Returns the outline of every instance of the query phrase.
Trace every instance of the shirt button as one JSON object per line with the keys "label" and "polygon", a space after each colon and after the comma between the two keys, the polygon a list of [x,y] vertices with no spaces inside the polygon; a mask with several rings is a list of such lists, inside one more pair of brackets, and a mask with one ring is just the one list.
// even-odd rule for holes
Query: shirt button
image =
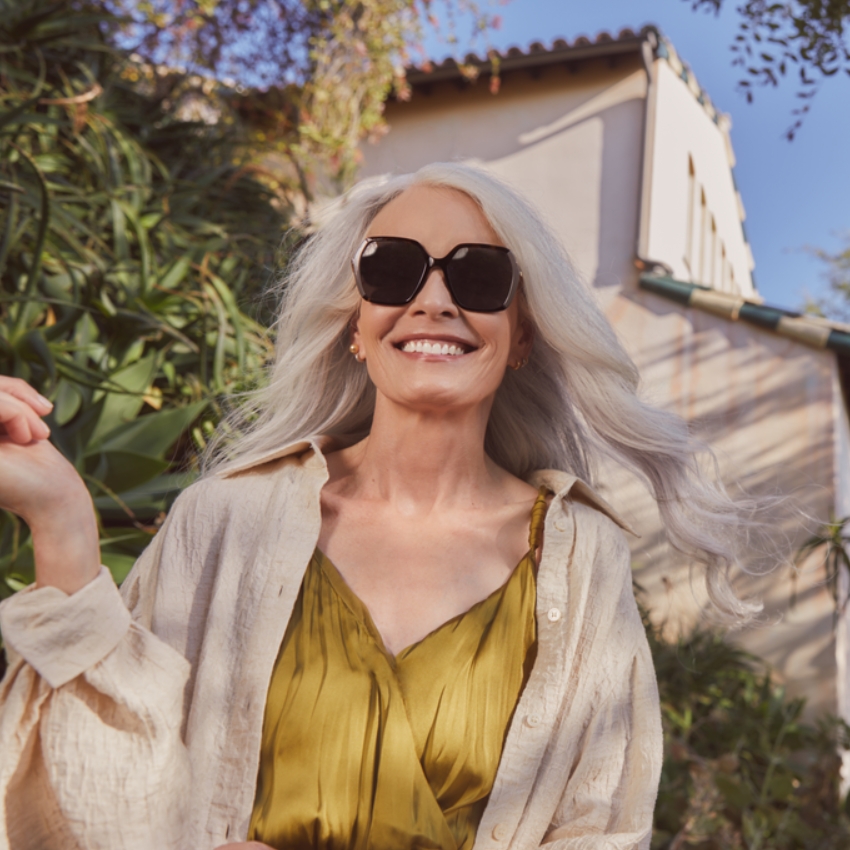
{"label": "shirt button", "polygon": [[492,831],[493,838],[497,841],[504,841],[509,836],[509,829],[506,823],[497,823]]}
{"label": "shirt button", "polygon": [[525,722],[527,726],[532,728],[536,727],[540,724],[541,720],[540,716],[536,714],[530,714],[525,716]]}
{"label": "shirt button", "polygon": [[557,622],[561,617],[561,611],[557,608],[554,607],[548,610],[547,616],[548,620],[553,623]]}

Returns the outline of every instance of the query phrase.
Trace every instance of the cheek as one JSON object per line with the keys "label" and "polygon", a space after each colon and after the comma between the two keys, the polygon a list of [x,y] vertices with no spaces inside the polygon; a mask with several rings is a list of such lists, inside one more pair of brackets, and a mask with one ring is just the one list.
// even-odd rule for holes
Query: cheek
{"label": "cheek", "polygon": [[397,318],[398,309],[379,305],[374,305],[364,301],[355,322],[355,326],[362,342],[367,345],[370,341],[375,342],[380,340],[391,331]]}
{"label": "cheek", "polygon": [[510,348],[511,348],[516,331],[517,320],[510,310],[493,314],[481,314],[475,323],[477,325],[476,330],[482,340],[491,344],[495,355],[507,357]]}

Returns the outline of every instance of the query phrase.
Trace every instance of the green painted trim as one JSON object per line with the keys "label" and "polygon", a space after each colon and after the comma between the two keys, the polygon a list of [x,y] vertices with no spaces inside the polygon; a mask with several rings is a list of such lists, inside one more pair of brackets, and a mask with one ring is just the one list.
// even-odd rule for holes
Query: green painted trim
{"label": "green painted trim", "polygon": [[663,277],[645,273],[640,275],[640,286],[644,289],[689,307],[692,293],[696,286],[692,284],[681,282],[669,277]]}
{"label": "green painted trim", "polygon": [[830,331],[826,347],[837,352],[842,355],[846,356],[850,356],[850,333],[845,332],[834,329]]}
{"label": "green painted trim", "polygon": [[[680,304],[697,309],[706,309],[698,304],[691,304],[694,292],[711,292],[718,298],[728,298],[731,307],[738,301],[738,306],[727,319],[731,321],[742,321],[796,340],[812,347],[831,350],[843,356],[850,356],[850,332],[830,328],[818,322],[808,321],[805,315],[796,312],[744,300],[740,297],[716,291],[704,286],[677,280],[671,277],[644,273],[639,278],[640,288]],[[806,333],[792,332],[793,327],[807,329]]]}
{"label": "green painted trim", "polygon": [[739,319],[769,330],[777,330],[780,320],[786,317],[792,317],[797,318],[799,314],[745,301],[742,305],[739,312]]}

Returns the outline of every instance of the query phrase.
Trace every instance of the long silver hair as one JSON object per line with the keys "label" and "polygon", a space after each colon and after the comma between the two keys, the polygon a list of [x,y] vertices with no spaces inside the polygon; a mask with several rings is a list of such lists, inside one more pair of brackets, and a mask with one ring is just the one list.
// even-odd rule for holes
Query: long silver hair
{"label": "long silver hair", "polygon": [[460,190],[476,201],[496,233],[514,253],[523,271],[523,310],[535,327],[534,343],[527,368],[507,371],[492,406],[484,449],[497,464],[522,479],[538,468],[569,470],[592,485],[601,460],[612,459],[641,477],[656,501],[671,545],[705,567],[707,592],[718,613],[734,620],[752,616],[761,606],[737,598],[729,583],[729,571],[739,563],[737,541],[747,537],[749,504],[732,500],[718,479],[705,473],[698,459],[711,451],[694,439],[682,418],[640,400],[638,371],[560,243],[533,207],[503,182],[481,169],[454,163],[436,163],[405,176],[359,184],[338,202],[332,215],[301,248],[278,283],[280,305],[275,325],[276,355],[263,388],[244,398],[209,449],[206,472],[219,471],[308,436],[331,435],[347,445],[369,434],[376,391],[365,370],[349,352],[350,323],[361,303],[349,262],[378,211],[410,186],[423,184]]}

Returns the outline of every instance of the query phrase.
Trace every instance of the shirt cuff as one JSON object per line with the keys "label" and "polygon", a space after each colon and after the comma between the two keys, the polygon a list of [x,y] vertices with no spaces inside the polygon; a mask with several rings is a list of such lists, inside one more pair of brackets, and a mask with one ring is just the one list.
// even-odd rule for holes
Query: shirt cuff
{"label": "shirt cuff", "polygon": [[30,587],[0,603],[0,630],[6,643],[27,662],[54,689],[70,681],[103,659],[116,647],[130,627],[131,618],[108,569],[102,566],[96,578],[71,595],[54,587]]}

